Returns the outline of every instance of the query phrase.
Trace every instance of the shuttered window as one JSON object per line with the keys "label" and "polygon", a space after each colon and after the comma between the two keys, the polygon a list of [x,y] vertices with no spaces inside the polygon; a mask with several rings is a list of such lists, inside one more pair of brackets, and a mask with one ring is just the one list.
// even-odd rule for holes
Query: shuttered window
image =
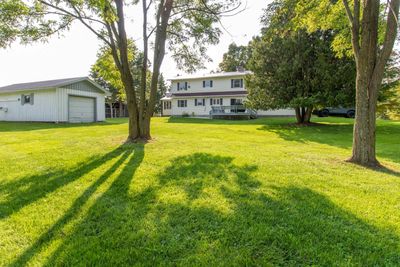
{"label": "shuttered window", "polygon": [[208,88],[206,87],[212,88],[213,86],[213,81],[211,80],[206,80],[204,81],[203,82],[203,88]]}
{"label": "shuttered window", "polygon": [[21,105],[29,104],[32,105],[34,104],[34,94],[32,93],[30,94],[25,94],[21,95]]}
{"label": "shuttered window", "polygon": [[231,88],[243,88],[243,79],[232,79],[231,82]]}
{"label": "shuttered window", "polygon": [[195,99],[195,106],[205,106],[205,99],[204,98],[202,99]]}
{"label": "shuttered window", "polygon": [[187,100],[178,100],[178,107],[187,107]]}
{"label": "shuttered window", "polygon": [[177,85],[177,91],[186,90],[188,89],[188,82],[178,82]]}

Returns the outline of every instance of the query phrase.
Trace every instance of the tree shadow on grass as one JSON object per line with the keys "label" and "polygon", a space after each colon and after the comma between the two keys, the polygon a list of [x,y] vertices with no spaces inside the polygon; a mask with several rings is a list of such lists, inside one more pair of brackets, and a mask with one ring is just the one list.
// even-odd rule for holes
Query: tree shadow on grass
{"label": "tree shadow on grass", "polygon": [[372,226],[338,206],[322,194],[307,188],[291,186],[285,187],[267,187],[254,177],[254,172],[258,167],[251,165],[236,165],[232,157],[224,157],[200,153],[174,158],[166,169],[158,175],[157,182],[133,194],[129,193],[132,175],[137,167],[138,159],[132,158],[107,191],[96,202],[90,209],[82,221],[48,259],[47,265],[109,265],[182,265],[186,266],[199,265],[340,265],[397,265],[400,261],[400,238],[392,231]]}
{"label": "tree shadow on grass", "polygon": [[[349,149],[352,147],[353,129],[353,123],[330,123],[328,124],[322,123],[311,126],[300,127],[302,126],[283,124],[272,124],[274,125],[267,124],[262,126],[257,130],[269,131],[275,133],[281,138],[288,141],[292,141],[300,143],[314,142],[345,149]],[[390,124],[385,123],[377,126],[377,155],[380,157],[386,158],[392,161],[400,163],[400,143],[398,139],[400,135],[400,125]]]}
{"label": "tree shadow on grass", "polygon": [[[239,120],[217,119],[201,118],[179,117],[171,117],[168,119],[168,123],[185,124],[201,124],[222,125],[257,125],[262,124],[269,118],[263,118],[247,120]],[[287,120],[287,117],[283,117],[279,119],[286,120]],[[279,118],[273,118],[271,121],[278,119]]]}
{"label": "tree shadow on grass", "polygon": [[[98,188],[108,180],[113,173],[117,171],[124,162],[129,158],[129,167],[130,175],[133,175],[136,169],[142,161],[144,156],[144,146],[140,144],[135,146],[127,145],[121,147],[117,150],[119,153],[117,161],[85,190],[73,203],[63,216],[49,229],[38,238],[34,244],[33,244],[20,255],[11,265],[14,266],[25,266],[29,261],[31,259],[57,237],[63,232],[63,228],[70,222],[77,217],[77,216],[81,211],[84,204],[91,198]],[[126,185],[118,185],[122,191],[126,190]],[[101,214],[97,215],[101,217]],[[97,253],[95,250],[93,253]]]}
{"label": "tree shadow on grass", "polygon": [[100,157],[95,157],[85,162],[78,164],[78,167],[70,171],[61,170],[59,171],[25,177],[5,183],[0,184],[0,193],[3,195],[7,195],[6,200],[0,203],[0,219],[3,219],[18,211],[24,207],[44,197],[48,194],[78,179],[94,170],[106,162],[120,155],[125,151],[125,147],[122,146]]}

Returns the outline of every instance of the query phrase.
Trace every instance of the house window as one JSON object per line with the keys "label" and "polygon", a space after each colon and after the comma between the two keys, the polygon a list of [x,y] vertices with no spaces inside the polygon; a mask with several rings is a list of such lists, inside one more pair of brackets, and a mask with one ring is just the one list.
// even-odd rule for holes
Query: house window
{"label": "house window", "polygon": [[204,98],[202,99],[195,99],[195,106],[205,106],[205,99]]}
{"label": "house window", "polygon": [[231,82],[231,88],[243,88],[243,79],[232,79]]}
{"label": "house window", "polygon": [[223,105],[223,99],[221,98],[211,98],[210,100],[210,104],[211,106],[216,105]]}
{"label": "house window", "polygon": [[168,110],[171,109],[171,101],[165,101],[164,104],[164,110]]}
{"label": "house window", "polygon": [[34,96],[33,92],[32,94],[23,94],[21,97],[21,104],[23,105],[28,104],[33,105]]}
{"label": "house window", "polygon": [[178,82],[177,85],[177,91],[186,90],[188,89],[188,82]]}
{"label": "house window", "polygon": [[178,107],[187,107],[187,100],[178,100]]}
{"label": "house window", "polygon": [[213,81],[211,80],[206,80],[204,81],[203,82],[203,88],[212,88],[213,86]]}

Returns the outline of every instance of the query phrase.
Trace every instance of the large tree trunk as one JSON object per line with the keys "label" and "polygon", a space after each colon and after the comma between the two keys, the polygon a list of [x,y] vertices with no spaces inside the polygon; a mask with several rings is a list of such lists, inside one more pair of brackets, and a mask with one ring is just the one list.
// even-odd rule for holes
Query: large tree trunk
{"label": "large tree trunk", "polygon": [[[388,14],[386,22],[386,28],[385,37],[382,45],[378,44],[379,17],[380,11],[380,0],[364,0],[360,6],[360,0],[354,0],[352,13],[350,7],[348,0],[343,0],[351,26],[352,32],[352,44],[357,68],[356,89],[356,114],[353,135],[353,147],[352,156],[349,161],[366,166],[378,166],[379,164],[376,158],[376,110],[378,94],[384,75],[385,66],[392,52],[397,32],[400,0],[392,0],[388,1]],[[360,24],[360,14],[362,14],[361,25]],[[362,5],[363,11],[359,11]]]}
{"label": "large tree trunk", "polygon": [[[167,37],[167,29],[169,20],[173,6],[173,0],[165,0],[160,2],[158,8],[156,18],[156,24],[158,25],[155,31],[156,34],[155,39],[155,45],[153,59],[153,68],[150,87],[150,96],[146,108],[144,112],[144,116],[140,118],[140,133],[143,138],[147,140],[151,139],[150,124],[152,116],[153,115],[156,102],[159,78],[160,74],[160,70],[165,54],[165,49]],[[146,11],[143,5],[144,12]]]}
{"label": "large tree trunk", "polygon": [[358,67],[361,69],[357,71],[361,75],[357,75],[356,90],[356,111],[355,122],[353,132],[353,149],[350,161],[366,166],[378,166],[379,164],[376,158],[375,148],[376,144],[376,117],[377,95],[379,89],[378,85],[382,82],[376,80],[372,81],[373,75],[362,75],[367,72],[362,70],[366,65]]}

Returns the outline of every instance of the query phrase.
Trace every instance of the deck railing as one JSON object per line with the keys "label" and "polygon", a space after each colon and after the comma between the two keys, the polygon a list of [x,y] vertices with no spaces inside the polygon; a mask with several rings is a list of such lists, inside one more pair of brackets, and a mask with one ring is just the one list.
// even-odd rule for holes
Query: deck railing
{"label": "deck railing", "polygon": [[249,118],[253,118],[257,116],[257,112],[251,109],[246,108],[244,105],[231,105],[229,106],[212,106],[212,108],[210,112],[210,117],[212,118],[215,116],[249,116]]}

